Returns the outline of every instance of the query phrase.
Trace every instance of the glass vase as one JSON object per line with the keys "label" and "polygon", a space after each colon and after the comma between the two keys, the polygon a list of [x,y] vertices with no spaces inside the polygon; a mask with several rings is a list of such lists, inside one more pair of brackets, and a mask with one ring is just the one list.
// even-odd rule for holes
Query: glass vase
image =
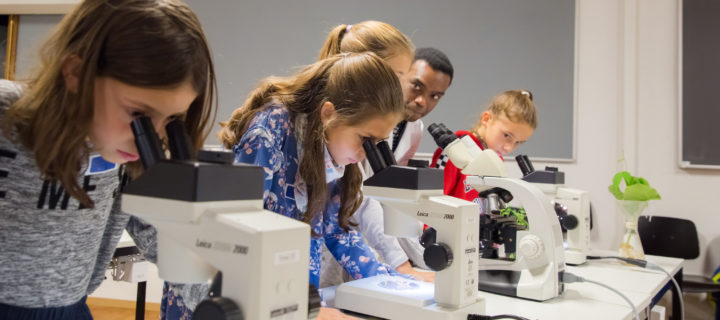
{"label": "glass vase", "polygon": [[644,210],[648,205],[648,201],[619,200],[618,202],[625,219],[625,231],[619,246],[619,256],[627,258],[644,259],[645,257],[638,231],[638,219]]}

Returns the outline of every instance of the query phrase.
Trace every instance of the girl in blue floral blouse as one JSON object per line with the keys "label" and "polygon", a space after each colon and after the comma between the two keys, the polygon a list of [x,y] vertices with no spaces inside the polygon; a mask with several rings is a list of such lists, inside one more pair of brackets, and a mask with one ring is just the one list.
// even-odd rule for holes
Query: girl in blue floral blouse
{"label": "girl in blue floral blouse", "polygon": [[[311,285],[318,287],[321,258],[321,249],[324,243],[343,268],[356,279],[381,274],[398,274],[389,266],[379,262],[357,232],[351,229],[350,218],[362,201],[361,185],[362,179],[357,163],[366,157],[361,143],[366,139],[378,140],[386,138],[403,116],[403,99],[399,80],[391,68],[373,53],[335,55],[308,66],[293,76],[284,78],[270,77],[252,92],[241,108],[236,110],[218,135],[226,148],[233,148],[237,161],[265,167],[264,208],[309,223],[312,230],[309,267]],[[171,289],[165,293],[177,308],[184,309],[181,300]],[[166,314],[175,311],[166,308]]]}

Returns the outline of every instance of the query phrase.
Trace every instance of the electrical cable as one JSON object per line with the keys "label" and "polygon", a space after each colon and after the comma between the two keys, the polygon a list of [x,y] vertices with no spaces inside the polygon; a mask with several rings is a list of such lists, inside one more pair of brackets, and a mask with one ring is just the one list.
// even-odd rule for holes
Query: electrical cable
{"label": "electrical cable", "polygon": [[563,272],[562,279],[563,283],[584,282],[595,284],[601,286],[614,292],[623,298],[631,307],[636,320],[640,320],[639,315],[634,305],[630,299],[619,291],[609,286],[599,282],[583,278],[579,276],[573,274],[566,271],[567,272]]}
{"label": "electrical cable", "polygon": [[682,290],[676,279],[671,275],[664,269],[658,265],[654,264],[655,263],[648,262],[648,269],[661,271],[667,275],[672,281],[676,289],[679,296],[680,308],[680,320],[684,320],[684,300],[682,294]]}
{"label": "electrical cable", "polygon": [[658,265],[653,263],[646,260],[630,258],[626,258],[617,256],[587,256],[587,259],[595,260],[604,259],[615,259],[623,261],[630,264],[642,267],[647,269],[660,271],[666,274],[671,280],[677,291],[677,294],[680,295],[679,302],[680,300],[680,309],[679,311],[681,320],[684,320],[684,302],[682,296],[682,290],[679,285],[676,279],[668,272],[663,268]]}
{"label": "electrical cable", "polygon": [[615,259],[620,260],[629,264],[630,264],[644,268],[646,268],[648,262],[645,260],[632,258],[628,258],[617,256],[587,256],[587,259],[591,260],[608,259]]}

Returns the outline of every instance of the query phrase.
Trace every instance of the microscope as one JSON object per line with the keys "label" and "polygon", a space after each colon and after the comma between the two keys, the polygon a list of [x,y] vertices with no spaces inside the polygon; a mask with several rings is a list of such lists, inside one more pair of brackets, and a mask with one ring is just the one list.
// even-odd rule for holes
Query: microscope
{"label": "microscope", "polygon": [[539,188],[553,201],[555,210],[562,229],[565,233],[566,239],[565,258],[568,265],[580,265],[587,261],[586,257],[590,249],[590,230],[591,222],[589,192],[582,190],[564,187],[564,173],[553,167],[547,167],[543,170],[535,170],[527,155],[517,155],[516,160],[523,174],[523,180],[531,183]]}
{"label": "microscope", "polygon": [[184,124],[180,121],[173,121],[166,126],[171,158],[167,160],[149,117],[142,117],[133,121],[131,125],[142,163],[145,169],[144,173],[125,186],[122,192],[122,209],[152,224],[157,230],[158,260],[159,277],[167,281],[181,283],[206,283],[214,277],[222,283],[213,283],[215,297],[200,303],[194,311],[193,319],[308,319],[308,267],[310,230],[307,224],[263,209],[263,170],[260,166],[234,165],[232,153],[200,152],[196,160]]}
{"label": "microscope", "polygon": [[418,237],[422,231],[417,220],[433,227],[436,231],[434,239],[425,239],[424,262],[436,272],[434,284],[392,276],[374,276],[341,284],[335,291],[335,307],[360,313],[389,319],[444,320],[465,320],[470,315],[484,313],[484,300],[477,297],[478,239],[478,205],[467,201],[443,195],[443,171],[437,169],[397,166],[387,143],[383,140],[377,145],[366,139],[363,144],[368,160],[375,174],[364,182],[363,194],[380,202],[384,211],[384,226],[386,234],[409,237]]}
{"label": "microscope", "polygon": [[[517,230],[515,247],[517,248],[514,259],[493,259],[481,256],[479,267],[479,290],[500,294],[540,301],[548,300],[562,293],[564,288],[560,279],[565,266],[561,230],[554,210],[549,199],[536,187],[525,181],[508,177],[503,162],[494,150],[481,150],[470,137],[459,138],[442,124],[433,124],[427,129],[456,167],[460,168],[466,176],[466,183],[484,196],[483,207],[485,211],[504,206],[513,199],[521,204],[527,215],[529,226],[526,230]],[[487,234],[486,229],[493,226],[479,224],[480,234]]]}

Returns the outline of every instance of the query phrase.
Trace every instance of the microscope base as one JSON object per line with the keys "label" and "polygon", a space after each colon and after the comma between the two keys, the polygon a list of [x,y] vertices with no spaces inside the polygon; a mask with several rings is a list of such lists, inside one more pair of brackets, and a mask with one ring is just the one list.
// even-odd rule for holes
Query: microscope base
{"label": "microscope base", "polygon": [[437,320],[465,320],[469,314],[481,315],[485,312],[484,301],[479,297],[476,302],[460,308],[454,308],[439,306],[434,300],[434,285],[430,283],[391,276],[375,276],[345,283],[339,286],[335,293],[335,308],[347,310],[373,316],[389,319]]}
{"label": "microscope base", "polygon": [[571,265],[579,265],[583,264],[587,261],[587,257],[586,259],[587,254],[583,252],[570,249],[566,249],[565,252],[565,260],[566,264]]}
{"label": "microscope base", "polygon": [[559,271],[551,266],[547,266],[543,268],[515,270],[510,269],[504,270],[479,270],[478,287],[480,291],[488,292],[507,296],[527,299],[537,301],[545,301],[553,298],[561,294],[564,290],[563,283],[559,280],[563,271]]}

